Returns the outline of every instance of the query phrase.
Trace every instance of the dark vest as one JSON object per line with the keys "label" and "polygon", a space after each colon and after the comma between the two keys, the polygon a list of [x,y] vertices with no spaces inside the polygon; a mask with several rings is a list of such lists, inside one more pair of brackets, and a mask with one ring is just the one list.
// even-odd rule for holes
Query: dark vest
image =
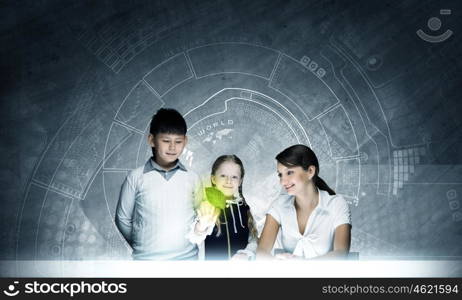
{"label": "dark vest", "polygon": [[250,211],[249,207],[245,202],[240,205],[236,204],[231,204],[221,211],[219,218],[220,220],[221,234],[217,237],[218,230],[217,226],[215,226],[211,235],[208,235],[205,241],[205,260],[226,260],[231,258],[238,250],[243,249],[247,246],[249,237],[248,218]]}

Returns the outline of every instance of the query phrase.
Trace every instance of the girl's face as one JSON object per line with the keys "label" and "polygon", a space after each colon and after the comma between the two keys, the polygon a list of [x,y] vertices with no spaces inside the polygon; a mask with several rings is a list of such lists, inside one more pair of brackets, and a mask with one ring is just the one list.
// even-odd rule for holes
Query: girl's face
{"label": "girl's face", "polygon": [[309,183],[314,175],[315,167],[311,166],[306,170],[299,166],[287,167],[282,164],[278,162],[277,165],[277,171],[280,183],[285,189],[289,195],[298,195],[302,194],[306,187]]}
{"label": "girl's face", "polygon": [[231,197],[238,193],[238,189],[242,182],[241,174],[241,170],[239,165],[231,161],[225,161],[219,166],[214,175],[211,176],[211,180],[215,187],[221,191],[226,197]]}

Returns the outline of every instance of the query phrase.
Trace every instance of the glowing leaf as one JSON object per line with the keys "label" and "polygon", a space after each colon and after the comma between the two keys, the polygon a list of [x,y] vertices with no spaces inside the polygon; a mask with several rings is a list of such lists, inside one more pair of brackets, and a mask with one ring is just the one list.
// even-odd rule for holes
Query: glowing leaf
{"label": "glowing leaf", "polygon": [[221,191],[214,187],[207,187],[205,190],[206,197],[207,201],[215,207],[220,209],[224,209],[226,204],[225,196],[224,195]]}

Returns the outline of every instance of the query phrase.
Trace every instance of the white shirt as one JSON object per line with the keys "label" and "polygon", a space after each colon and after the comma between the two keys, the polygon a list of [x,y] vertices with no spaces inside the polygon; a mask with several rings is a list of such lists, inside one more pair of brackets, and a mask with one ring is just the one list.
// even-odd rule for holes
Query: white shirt
{"label": "white shirt", "polygon": [[185,237],[195,218],[195,207],[200,199],[200,181],[197,175],[180,164],[168,172],[160,170],[151,158],[145,165],[130,172],[123,184],[116,212],[116,224],[123,235],[133,248],[133,258],[141,260],[168,260],[191,259],[197,258],[197,246],[193,244]]}
{"label": "white shirt", "polygon": [[339,225],[346,224],[351,224],[351,216],[348,205],[344,198],[339,195],[330,196],[328,192],[318,189],[319,195],[319,200],[318,204],[309,217],[303,235],[300,234],[294,202],[296,197],[283,194],[276,200],[268,213],[280,224],[282,244],[285,251],[306,258],[311,258],[325,254],[333,250],[333,241],[335,230]]}

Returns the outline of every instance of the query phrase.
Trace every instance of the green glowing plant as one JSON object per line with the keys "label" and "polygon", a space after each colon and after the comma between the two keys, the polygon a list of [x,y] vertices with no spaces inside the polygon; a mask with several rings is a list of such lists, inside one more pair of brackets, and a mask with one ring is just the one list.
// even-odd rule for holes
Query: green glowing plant
{"label": "green glowing plant", "polygon": [[224,209],[226,205],[225,195],[221,192],[221,191],[214,187],[208,187],[205,189],[205,193],[207,201],[215,207],[220,209]]}

